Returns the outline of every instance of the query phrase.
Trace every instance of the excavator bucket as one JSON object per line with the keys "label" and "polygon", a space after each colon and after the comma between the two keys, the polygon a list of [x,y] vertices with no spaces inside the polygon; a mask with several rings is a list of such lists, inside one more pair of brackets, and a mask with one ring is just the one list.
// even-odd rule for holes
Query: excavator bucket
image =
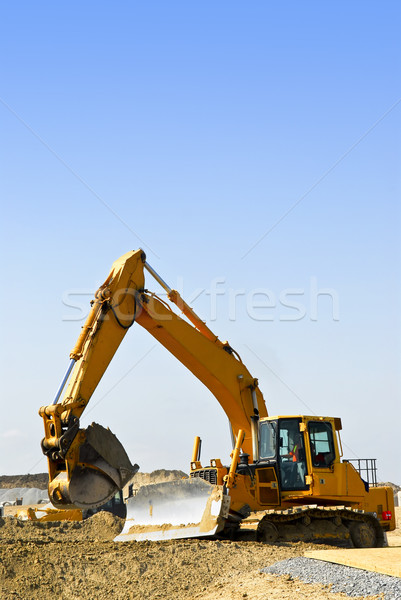
{"label": "excavator bucket", "polygon": [[49,484],[49,496],[54,506],[65,509],[78,508],[84,509],[95,508],[104,504],[133,477],[139,468],[137,464],[132,465],[122,445],[114,434],[109,430],[93,422],[88,428],[78,432],[83,441],[79,447],[79,460],[68,478],[67,471],[61,471]]}
{"label": "excavator bucket", "polygon": [[230,497],[224,491],[222,486],[212,485],[199,478],[191,478],[169,482],[144,486],[139,489],[136,496],[129,498],[127,502],[127,515],[125,524],[121,534],[116,537],[114,541],[140,541],[147,540],[156,541],[195,537],[212,536],[223,529],[230,508]]}

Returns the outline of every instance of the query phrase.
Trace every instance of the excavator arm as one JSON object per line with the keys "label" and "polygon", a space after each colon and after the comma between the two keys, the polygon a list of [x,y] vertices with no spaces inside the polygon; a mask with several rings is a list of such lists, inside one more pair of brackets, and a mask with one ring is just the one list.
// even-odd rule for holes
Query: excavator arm
{"label": "excavator arm", "polygon": [[[49,461],[49,495],[55,506],[88,508],[101,505],[126,483],[138,469],[138,465],[132,465],[121,444],[109,430],[94,423],[86,429],[80,429],[79,420],[99,382],[128,330],[135,322],[142,326],[198,378],[214,395],[227,415],[236,439],[240,430],[244,433],[243,450],[257,460],[258,447],[257,438],[258,418],[267,416],[265,404],[257,383],[228,342],[222,343],[180,296],[177,291],[171,289],[149,265],[142,249],[124,255],[114,263],[107,279],[95,294],[91,309],[77,342],[70,355],[71,362],[53,404],[41,407],[39,413],[44,420],[45,432],[42,448]],[[145,289],[145,268],[166,291],[170,303],[165,302]],[[182,318],[172,308],[173,303],[182,312]],[[66,389],[60,402],[66,384]]]}

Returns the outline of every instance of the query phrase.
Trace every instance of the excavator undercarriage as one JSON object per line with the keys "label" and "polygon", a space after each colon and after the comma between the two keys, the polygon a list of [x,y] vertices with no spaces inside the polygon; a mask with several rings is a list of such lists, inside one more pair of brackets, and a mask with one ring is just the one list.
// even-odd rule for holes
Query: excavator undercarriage
{"label": "excavator undercarriage", "polygon": [[329,507],[313,505],[274,511],[269,511],[259,520],[257,528],[257,537],[258,541],[273,543],[280,540],[293,541],[334,540],[338,541],[351,539],[355,547],[381,547],[386,544],[384,532],[374,514],[342,506],[333,506]]}

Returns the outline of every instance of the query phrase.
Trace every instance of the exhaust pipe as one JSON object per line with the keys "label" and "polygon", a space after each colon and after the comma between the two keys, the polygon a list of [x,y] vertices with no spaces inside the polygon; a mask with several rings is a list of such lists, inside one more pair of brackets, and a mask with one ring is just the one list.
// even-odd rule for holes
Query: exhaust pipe
{"label": "exhaust pipe", "polygon": [[251,391],[254,410],[254,414],[251,418],[251,427],[252,443],[253,463],[257,462],[259,459],[259,414],[256,393],[255,387]]}

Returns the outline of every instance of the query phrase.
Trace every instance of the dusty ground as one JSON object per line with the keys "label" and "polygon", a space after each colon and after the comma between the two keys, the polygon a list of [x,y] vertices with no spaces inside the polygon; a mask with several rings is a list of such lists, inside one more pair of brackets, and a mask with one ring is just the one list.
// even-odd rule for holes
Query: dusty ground
{"label": "dusty ground", "polygon": [[[0,518],[0,599],[5,600],[41,600],[52,596],[60,600],[153,599],[178,600],[307,600],[345,600],[348,596],[331,593],[327,587],[305,584],[286,576],[260,574],[258,569],[284,559],[303,555],[305,550],[333,547],[325,545],[298,543],[283,543],[276,545],[264,545],[253,541],[251,531],[240,541],[183,540],[155,543],[145,542],[113,543],[113,538],[121,531],[123,521],[108,513],[100,513],[83,522],[40,523],[22,522],[12,517]],[[391,537],[396,541],[401,535],[399,528]],[[401,509],[397,509],[399,518]]]}
{"label": "dusty ground", "polygon": [[182,540],[156,543],[146,542],[115,543],[111,540],[121,529],[123,521],[107,513],[99,513],[84,522],[45,523],[23,522],[11,517],[0,519],[0,595],[2,599],[41,600],[51,595],[61,600],[149,599],[200,600],[243,600],[290,599],[337,600],[347,597],[342,594],[334,594],[322,586],[304,584],[288,577],[260,574],[258,569],[289,557],[302,556],[306,549],[326,548],[330,546],[305,543],[266,545],[251,541],[234,541]]}

